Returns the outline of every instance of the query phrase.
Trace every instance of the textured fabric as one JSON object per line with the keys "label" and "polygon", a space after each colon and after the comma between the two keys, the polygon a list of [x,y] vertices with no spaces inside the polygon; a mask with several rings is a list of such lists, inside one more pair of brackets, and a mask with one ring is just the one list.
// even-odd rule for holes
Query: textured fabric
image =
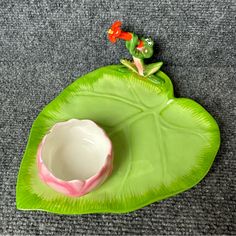
{"label": "textured fabric", "polygon": [[[176,1],[172,0],[154,1],[150,0],[128,1],[123,0],[103,1],[98,0],[84,1],[19,1],[1,0],[0,5],[0,160],[0,235],[72,235],[79,234],[90,235],[94,234],[127,235],[197,235],[202,234],[235,235],[235,174],[236,170],[235,149],[235,117],[236,92],[235,71],[235,23],[236,6],[234,0],[209,0],[205,1],[195,0]],[[106,32],[111,23],[118,19],[124,22],[124,28],[141,35],[152,37],[156,44],[154,57],[151,61],[162,60],[165,64],[162,70],[170,76],[174,84],[176,96],[192,98],[204,106],[216,119],[221,129],[222,143],[220,150],[210,171],[203,181],[192,189],[179,195],[128,214],[102,214],[75,216],[56,215],[44,212],[17,211],[15,207],[15,189],[17,174],[32,123],[44,106],[57,96],[63,89],[78,77],[102,66],[119,63],[119,58],[130,58],[123,41],[113,45],[106,39]]]}

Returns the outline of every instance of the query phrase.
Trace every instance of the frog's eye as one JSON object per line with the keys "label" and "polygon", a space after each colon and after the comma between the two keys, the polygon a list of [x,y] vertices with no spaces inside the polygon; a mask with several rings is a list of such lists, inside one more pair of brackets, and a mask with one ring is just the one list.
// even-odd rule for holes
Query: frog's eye
{"label": "frog's eye", "polygon": [[153,45],[153,41],[150,39],[149,38],[145,39],[145,40],[149,46],[152,46]]}

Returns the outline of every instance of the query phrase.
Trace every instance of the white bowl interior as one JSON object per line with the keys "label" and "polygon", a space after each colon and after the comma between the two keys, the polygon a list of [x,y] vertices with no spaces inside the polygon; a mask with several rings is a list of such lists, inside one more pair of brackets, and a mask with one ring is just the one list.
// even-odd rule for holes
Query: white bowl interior
{"label": "white bowl interior", "polygon": [[104,131],[93,122],[88,120],[79,120],[73,119],[69,121],[56,124],[46,138],[42,150],[42,158],[43,162],[53,175],[58,178],[65,181],[76,180],[85,180],[95,175],[103,167],[110,152],[111,146],[110,142]]}

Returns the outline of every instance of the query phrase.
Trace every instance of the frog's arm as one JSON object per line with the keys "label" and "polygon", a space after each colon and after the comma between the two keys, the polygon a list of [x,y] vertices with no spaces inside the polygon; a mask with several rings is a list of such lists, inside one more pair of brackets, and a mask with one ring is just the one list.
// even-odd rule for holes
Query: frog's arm
{"label": "frog's arm", "polygon": [[137,49],[137,47],[139,44],[139,40],[137,35],[133,33],[132,34],[132,39],[128,41],[126,41],[126,47],[129,51],[129,52],[133,57],[141,59],[144,59],[145,57],[142,52]]}

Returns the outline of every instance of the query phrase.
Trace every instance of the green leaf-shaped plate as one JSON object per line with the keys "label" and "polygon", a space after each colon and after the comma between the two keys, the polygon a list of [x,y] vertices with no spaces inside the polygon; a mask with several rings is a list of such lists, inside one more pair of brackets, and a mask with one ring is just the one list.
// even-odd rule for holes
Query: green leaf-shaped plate
{"label": "green leaf-shaped plate", "polygon": [[[105,212],[111,212],[118,213],[131,211],[142,207],[153,202],[175,195],[196,185],[206,174],[211,166],[220,145],[220,134],[217,124],[210,114],[201,106],[192,100],[184,98],[175,98],[171,81],[161,70],[149,79],[140,76],[121,65],[114,65],[105,67],[92,72],[77,80],[65,89],[62,93],[43,109],[33,124],[25,153],[21,165],[17,183],[16,196],[17,208],[25,210],[42,210],[64,214],[75,214]],[[97,189],[82,197],[77,198],[65,196],[56,192],[40,181],[37,171],[36,162],[36,153],[38,145],[43,137],[55,123],[68,120],[72,118],[85,119],[91,119],[104,128],[112,141],[114,149],[114,169],[111,176]]]}

